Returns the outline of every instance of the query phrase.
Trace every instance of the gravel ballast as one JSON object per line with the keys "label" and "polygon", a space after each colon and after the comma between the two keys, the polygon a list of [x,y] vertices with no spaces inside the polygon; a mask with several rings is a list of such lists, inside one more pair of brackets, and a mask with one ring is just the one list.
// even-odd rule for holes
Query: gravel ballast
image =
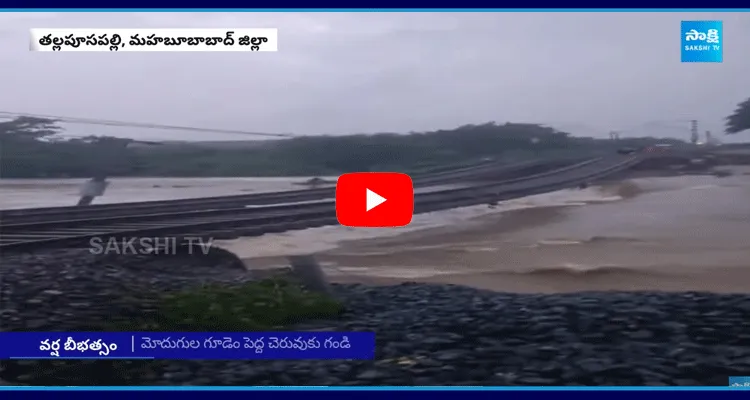
{"label": "gravel ballast", "polygon": [[[376,361],[64,361],[70,373],[47,374],[40,378],[39,370],[52,370],[48,361],[4,361],[0,379],[16,384],[92,385],[97,384],[138,385],[708,385],[727,386],[728,376],[750,376],[750,295],[698,293],[616,292],[539,295],[499,293],[458,286],[408,283],[394,286],[334,285],[332,289],[347,309],[339,320],[310,323],[305,327],[338,330],[374,330],[377,338]],[[58,251],[23,255],[3,254],[0,265],[0,327],[4,330],[64,331],[76,329],[81,323],[148,312],[154,305],[141,293],[177,290],[212,282],[232,284],[253,278],[231,254],[213,251],[211,256],[149,256],[139,255],[97,256],[84,251]],[[139,373],[111,373],[123,369]]]}

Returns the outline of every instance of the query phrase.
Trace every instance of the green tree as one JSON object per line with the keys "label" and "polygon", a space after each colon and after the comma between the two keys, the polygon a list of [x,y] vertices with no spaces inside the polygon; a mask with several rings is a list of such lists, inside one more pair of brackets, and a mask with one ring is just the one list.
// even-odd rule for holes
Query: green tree
{"label": "green tree", "polygon": [[0,122],[0,136],[7,138],[16,138],[37,139],[48,138],[61,132],[61,128],[57,125],[55,120],[32,117],[21,116],[7,121]]}
{"label": "green tree", "polygon": [[726,118],[726,134],[735,134],[750,129],[750,98],[749,98],[738,105],[733,114]]}

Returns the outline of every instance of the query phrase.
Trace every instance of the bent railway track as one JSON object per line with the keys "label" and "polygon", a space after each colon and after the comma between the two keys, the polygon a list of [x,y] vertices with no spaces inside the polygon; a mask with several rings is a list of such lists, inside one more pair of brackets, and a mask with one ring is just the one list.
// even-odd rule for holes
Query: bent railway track
{"label": "bent railway track", "polygon": [[[336,224],[335,203],[331,198],[288,204],[280,204],[255,207],[245,207],[153,214],[146,214],[86,219],[82,220],[46,221],[3,225],[0,234],[0,249],[25,251],[42,248],[86,246],[94,237],[102,240],[156,237],[169,235],[176,237],[220,237],[257,236],[267,233],[280,232]],[[559,169],[524,178],[469,187],[424,193],[415,195],[415,213],[424,213],[515,198],[568,188],[584,182],[590,182],[628,169],[641,161],[639,157],[614,157],[603,159],[592,159]]]}
{"label": "bent railway track", "polygon": [[[213,197],[171,200],[108,204],[79,207],[75,206],[21,209],[0,210],[0,223],[4,225],[66,219],[78,219],[135,215],[151,213],[205,210],[236,207],[250,205],[268,205],[276,203],[286,203],[319,200],[334,197],[335,189],[331,187],[324,188]],[[488,163],[423,175],[413,176],[415,187],[419,188],[428,186],[454,183],[476,175],[491,174],[497,179],[507,179],[514,176],[538,173],[572,164],[578,160],[563,160],[545,161],[536,160],[511,164]]]}

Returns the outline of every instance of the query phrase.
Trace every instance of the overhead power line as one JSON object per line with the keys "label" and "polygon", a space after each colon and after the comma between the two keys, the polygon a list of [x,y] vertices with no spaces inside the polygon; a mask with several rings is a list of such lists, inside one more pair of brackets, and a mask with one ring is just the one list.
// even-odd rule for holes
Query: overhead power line
{"label": "overhead power line", "polygon": [[91,125],[110,126],[140,128],[151,129],[174,130],[209,133],[217,133],[258,136],[284,138],[295,136],[291,134],[285,134],[263,133],[234,130],[211,128],[190,127],[186,126],[131,122],[86,118],[57,116],[53,115],[22,113],[6,111],[0,111],[0,116],[14,118],[23,117],[27,117],[52,120],[65,123]]}

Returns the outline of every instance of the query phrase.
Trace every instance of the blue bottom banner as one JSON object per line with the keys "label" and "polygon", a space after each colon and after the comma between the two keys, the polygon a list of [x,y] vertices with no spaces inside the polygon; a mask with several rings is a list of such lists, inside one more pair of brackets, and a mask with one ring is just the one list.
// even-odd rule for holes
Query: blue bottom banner
{"label": "blue bottom banner", "polygon": [[244,333],[218,332],[201,333],[193,332],[120,332],[116,333],[96,332],[2,332],[0,336],[0,359],[191,359],[195,360],[266,359],[374,359],[375,334],[371,332],[248,332]]}
{"label": "blue bottom banner", "polygon": [[705,399],[707,395],[721,399],[746,400],[750,391],[741,389],[694,387],[696,388],[664,387],[592,387],[588,388],[536,387],[509,388],[481,387],[464,388],[456,387],[406,387],[402,388],[388,387],[330,387],[326,388],[284,387],[265,388],[261,387],[209,387],[177,386],[175,387],[120,387],[116,388],[102,387],[81,388],[69,387],[21,387],[0,389],[3,399],[26,399],[32,390],[35,398],[61,400],[79,400],[109,398],[113,396],[121,397],[137,396],[139,400],[162,400],[172,396],[209,396],[216,395],[228,400],[246,400],[249,396],[256,400],[299,399],[303,397],[307,400],[349,400],[355,397],[364,400],[413,400],[415,396],[423,396],[438,400],[495,400],[499,399],[518,400],[600,400],[604,395],[609,400],[632,400],[634,396],[641,400],[666,400]]}

